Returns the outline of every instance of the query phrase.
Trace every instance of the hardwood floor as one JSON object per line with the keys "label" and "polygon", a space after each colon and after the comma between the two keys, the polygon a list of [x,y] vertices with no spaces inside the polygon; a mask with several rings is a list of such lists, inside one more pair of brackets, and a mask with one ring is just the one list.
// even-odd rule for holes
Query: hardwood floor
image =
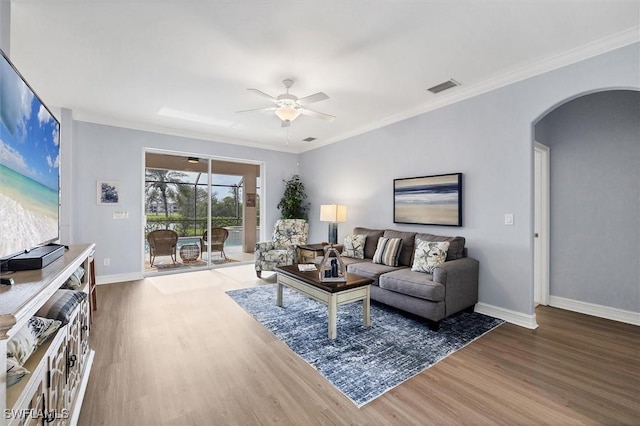
{"label": "hardwood floor", "polygon": [[140,281],[98,286],[99,310],[95,312],[91,338],[96,355],[80,417],[79,425],[335,425],[349,424],[368,425],[489,424],[519,425],[542,424],[640,424],[640,327],[633,326],[547,307],[537,308],[538,329],[533,331],[506,323],[360,409],[224,294],[226,290],[276,282],[267,272],[265,280],[256,280],[252,264],[220,269],[149,278]]}

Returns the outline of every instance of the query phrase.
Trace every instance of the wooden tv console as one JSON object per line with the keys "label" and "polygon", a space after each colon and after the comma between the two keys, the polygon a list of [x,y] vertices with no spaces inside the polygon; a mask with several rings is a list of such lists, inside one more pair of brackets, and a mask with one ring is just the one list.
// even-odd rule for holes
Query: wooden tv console
{"label": "wooden tv console", "polygon": [[89,348],[89,297],[85,299],[74,312],[69,323],[63,326],[27,360],[24,366],[31,372],[18,383],[7,388],[6,365],[7,342],[67,280],[79,266],[84,266],[83,291],[89,294],[89,263],[94,251],[95,244],[70,245],[61,257],[42,269],[16,272],[10,275],[14,280],[14,285],[0,285],[0,424],[13,425],[76,424],[78,419],[95,352]]}

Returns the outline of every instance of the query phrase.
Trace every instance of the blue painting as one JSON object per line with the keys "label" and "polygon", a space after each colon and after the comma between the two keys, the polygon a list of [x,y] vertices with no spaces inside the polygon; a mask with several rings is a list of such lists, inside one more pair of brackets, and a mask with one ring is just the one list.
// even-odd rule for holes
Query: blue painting
{"label": "blue painting", "polygon": [[394,180],[394,223],[422,224],[435,225],[462,226],[462,173],[397,179]]}

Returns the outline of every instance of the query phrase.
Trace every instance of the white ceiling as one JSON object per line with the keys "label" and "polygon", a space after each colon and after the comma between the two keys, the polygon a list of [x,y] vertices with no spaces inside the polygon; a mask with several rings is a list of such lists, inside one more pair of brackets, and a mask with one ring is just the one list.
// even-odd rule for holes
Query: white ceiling
{"label": "white ceiling", "polygon": [[[11,4],[11,59],[49,107],[71,108],[76,119],[298,153],[348,137],[550,69],[639,41],[640,1],[318,1],[74,0],[13,0]],[[284,92],[281,81],[286,78],[296,80],[291,92],[300,98],[323,90],[330,98],[309,107],[338,117],[332,123],[301,115],[287,130],[273,113],[235,113],[240,110],[270,106],[270,101],[246,90],[254,87],[274,96]],[[463,85],[435,96],[425,89],[453,77]],[[162,107],[209,120],[208,124],[158,115]],[[318,138],[312,143],[301,141],[307,137]]]}

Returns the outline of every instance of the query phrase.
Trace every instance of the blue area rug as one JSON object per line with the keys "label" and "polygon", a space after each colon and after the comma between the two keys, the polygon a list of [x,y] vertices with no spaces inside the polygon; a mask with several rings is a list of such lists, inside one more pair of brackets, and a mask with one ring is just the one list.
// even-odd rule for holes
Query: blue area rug
{"label": "blue area rug", "polygon": [[287,345],[304,360],[310,364],[338,389],[360,407],[436,363],[504,322],[498,319],[476,313],[462,313],[443,320],[439,332],[430,331],[426,323],[409,317],[383,305],[372,302],[371,311],[371,327],[365,327],[362,322],[362,301],[338,306],[337,337],[334,341],[328,338],[328,312],[327,307],[285,287],[283,294],[283,307],[276,307],[276,285],[268,285],[246,289],[227,291],[229,296]]}

